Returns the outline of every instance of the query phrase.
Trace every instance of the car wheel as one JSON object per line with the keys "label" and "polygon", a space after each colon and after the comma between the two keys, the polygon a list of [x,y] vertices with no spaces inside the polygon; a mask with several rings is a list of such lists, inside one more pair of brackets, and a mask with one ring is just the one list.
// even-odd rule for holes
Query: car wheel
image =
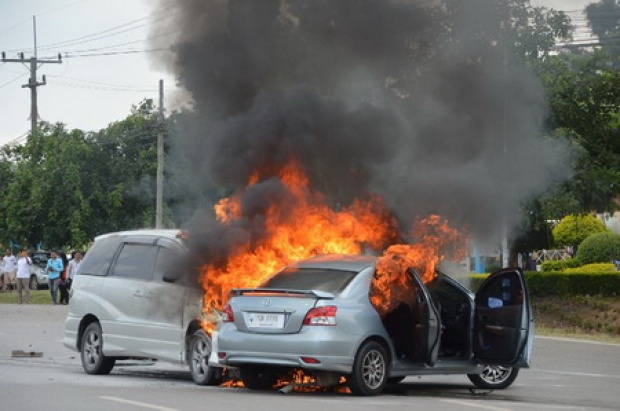
{"label": "car wheel", "polygon": [[355,358],[352,372],[347,379],[349,388],[354,395],[365,396],[370,396],[379,395],[383,390],[388,380],[387,376],[388,356],[385,348],[379,343],[370,340],[361,346]]}
{"label": "car wheel", "polygon": [[468,378],[479,388],[488,389],[503,389],[508,387],[514,382],[518,375],[519,369],[517,368],[495,365],[485,365],[483,371],[479,374],[468,374]]}
{"label": "car wheel", "polygon": [[254,366],[240,366],[239,371],[240,377],[245,387],[252,390],[266,390],[272,388],[277,381],[277,372],[271,368]]}
{"label": "car wheel", "polygon": [[115,364],[115,359],[106,357],[103,353],[103,337],[101,328],[99,323],[93,322],[87,326],[87,327],[82,338],[81,351],[81,360],[83,368],[87,374],[102,375],[109,374],[114,366]]}
{"label": "car wheel", "polygon": [[32,275],[29,280],[29,286],[30,290],[37,290],[38,288],[38,283],[36,275]]}
{"label": "car wheel", "polygon": [[389,377],[387,380],[387,384],[391,385],[395,385],[400,383],[401,382],[405,379],[405,376],[401,376],[397,377]]}
{"label": "car wheel", "polygon": [[191,337],[189,347],[189,364],[191,376],[197,385],[218,385],[221,381],[221,373],[220,369],[208,366],[208,360],[211,353],[211,338],[202,330],[197,330]]}

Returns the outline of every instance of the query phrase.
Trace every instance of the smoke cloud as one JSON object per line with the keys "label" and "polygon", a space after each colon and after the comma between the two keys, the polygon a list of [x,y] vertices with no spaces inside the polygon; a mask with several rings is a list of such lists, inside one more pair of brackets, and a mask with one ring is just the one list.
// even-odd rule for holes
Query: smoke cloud
{"label": "smoke cloud", "polygon": [[[191,107],[180,116],[172,147],[190,168],[197,198],[208,198],[207,193],[227,193],[245,186],[253,170],[284,165],[294,154],[307,171],[313,186],[322,191],[335,207],[348,204],[354,196],[369,193],[381,194],[401,221],[408,223],[416,216],[436,213],[468,228],[478,239],[495,240],[504,224],[514,225],[519,219],[519,204],[570,173],[564,145],[540,137],[546,110],[543,88],[525,66],[508,57],[501,39],[498,2],[486,0],[448,2],[411,0],[165,0],[159,2],[157,12],[168,15],[153,30],[151,42],[172,48],[156,61],[174,73],[191,100]],[[215,253],[224,252],[236,242],[247,241],[258,222],[265,198],[254,191],[243,200],[254,213],[225,232],[213,222],[203,202],[189,225],[198,230],[219,235]],[[260,187],[278,193],[278,183],[273,181]]]}

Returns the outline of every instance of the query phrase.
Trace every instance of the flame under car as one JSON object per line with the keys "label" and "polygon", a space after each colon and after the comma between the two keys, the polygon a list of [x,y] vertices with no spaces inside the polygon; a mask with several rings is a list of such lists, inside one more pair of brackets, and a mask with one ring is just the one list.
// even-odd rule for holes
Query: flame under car
{"label": "flame under car", "polygon": [[259,287],[233,290],[229,302],[224,309],[222,319],[213,335],[213,346],[209,366],[237,369],[245,386],[251,389],[268,389],[293,369],[301,369],[318,381],[330,381],[336,383],[344,376],[352,394],[368,396],[380,394],[387,384],[394,384],[411,375],[464,374],[478,387],[490,389],[506,388],[514,382],[520,368],[529,366],[533,343],[534,327],[524,276],[520,269],[504,269],[491,274],[475,295],[451,278],[441,273],[424,284],[412,268],[405,271],[409,283],[407,296],[382,318],[370,301],[371,283],[376,273],[376,257],[331,255],[316,257],[296,263],[275,274]]}

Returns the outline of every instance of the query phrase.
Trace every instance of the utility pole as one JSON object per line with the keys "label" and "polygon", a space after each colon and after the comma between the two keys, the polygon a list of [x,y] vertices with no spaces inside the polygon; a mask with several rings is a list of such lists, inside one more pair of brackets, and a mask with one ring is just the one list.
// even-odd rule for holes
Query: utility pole
{"label": "utility pole", "polygon": [[164,105],[164,83],[163,79],[160,79],[159,84],[159,114],[158,123],[157,146],[157,173],[156,184],[157,188],[156,199],[156,220],[155,224],[157,229],[162,228],[163,214],[163,191],[164,169],[164,136],[165,128]]}
{"label": "utility pole", "polygon": [[47,63],[62,63],[61,55],[59,53],[57,60],[38,59],[37,54],[36,25],[36,17],[33,16],[34,48],[34,56],[29,59],[25,59],[23,52],[18,54],[19,58],[16,59],[6,58],[6,53],[2,51],[2,57],[1,61],[7,63],[20,63],[24,64],[29,61],[30,76],[28,84],[22,85],[22,88],[30,88],[31,92],[31,108],[30,112],[31,128],[31,136],[36,132],[38,118],[37,91],[37,87],[41,86],[46,84],[46,79],[44,74],[42,77],[42,82],[37,81],[37,72],[38,66]]}

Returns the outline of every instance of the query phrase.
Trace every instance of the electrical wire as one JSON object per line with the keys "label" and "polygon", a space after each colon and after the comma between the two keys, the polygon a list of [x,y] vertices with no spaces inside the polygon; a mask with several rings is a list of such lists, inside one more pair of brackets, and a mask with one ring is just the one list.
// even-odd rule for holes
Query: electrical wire
{"label": "electrical wire", "polygon": [[23,74],[21,74],[13,79],[7,82],[0,85],[0,88],[2,88],[8,85],[13,83],[22,78],[27,76],[27,74],[25,73]]}
{"label": "electrical wire", "polygon": [[[114,36],[145,27],[149,24],[157,22],[173,16],[176,13],[165,13],[169,10],[179,6],[175,4],[168,7],[154,14],[147,16],[116,26],[97,32],[58,42],[50,43],[38,46],[38,50],[44,50],[52,48],[58,48],[64,46],[68,46],[95,41]],[[23,50],[24,48],[25,47],[8,50],[5,52],[13,52]],[[133,27],[129,27],[141,22],[146,22]],[[118,31],[118,30],[123,29],[125,30]],[[151,19],[153,21],[147,21]]]}
{"label": "electrical wire", "polygon": [[161,52],[170,51],[170,48],[154,48],[156,49],[136,50],[112,51],[111,52],[95,53],[90,54],[86,53],[82,54],[66,54],[64,57],[67,59],[73,58],[88,57],[112,56],[117,55],[137,54],[142,53],[146,53]]}

